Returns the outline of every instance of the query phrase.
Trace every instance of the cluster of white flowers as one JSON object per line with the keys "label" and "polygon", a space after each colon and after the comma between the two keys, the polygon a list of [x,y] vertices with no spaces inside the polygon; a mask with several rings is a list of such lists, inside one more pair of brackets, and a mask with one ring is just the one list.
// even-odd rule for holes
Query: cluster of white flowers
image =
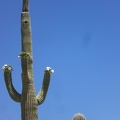
{"label": "cluster of white flowers", "polygon": [[45,70],[51,73],[54,73],[54,70],[49,67],[45,67],[47,68]]}
{"label": "cluster of white flowers", "polygon": [[18,58],[25,57],[29,57],[29,54],[23,51],[18,55]]}
{"label": "cluster of white flowers", "polygon": [[3,66],[2,65],[2,70],[3,70],[6,71],[4,70],[12,71],[13,70],[11,66],[6,64]]}

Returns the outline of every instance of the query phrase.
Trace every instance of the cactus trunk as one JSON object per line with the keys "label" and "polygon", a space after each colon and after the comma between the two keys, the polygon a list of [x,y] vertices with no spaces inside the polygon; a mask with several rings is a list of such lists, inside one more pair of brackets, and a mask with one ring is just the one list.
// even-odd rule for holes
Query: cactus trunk
{"label": "cactus trunk", "polygon": [[34,85],[32,84],[24,83],[22,91],[21,102],[21,114],[22,120],[38,120],[38,105],[35,92],[34,87]]}
{"label": "cactus trunk", "polygon": [[28,1],[24,0],[23,3],[23,7],[21,17],[21,29],[22,45],[22,51],[23,51],[29,54],[29,58],[23,57],[21,58],[22,72],[22,84],[23,86],[21,100],[21,112],[22,120],[38,120],[38,107],[35,90],[34,87],[33,73],[32,56],[32,40],[31,33],[30,16],[28,10]]}

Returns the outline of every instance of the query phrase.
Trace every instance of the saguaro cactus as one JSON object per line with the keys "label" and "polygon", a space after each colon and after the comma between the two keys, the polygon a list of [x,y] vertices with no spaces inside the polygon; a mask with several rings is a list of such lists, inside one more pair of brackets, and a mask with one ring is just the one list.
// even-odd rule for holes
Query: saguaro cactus
{"label": "saguaro cactus", "polygon": [[4,71],[4,76],[7,89],[10,96],[13,100],[20,103],[21,105],[21,119],[24,120],[38,120],[38,105],[42,104],[44,101],[45,100],[49,85],[51,73],[54,72],[50,67],[46,67],[45,72],[44,70],[44,75],[42,87],[40,91],[36,97],[36,94],[34,86],[33,70],[33,66],[32,47],[31,28],[29,11],[28,6],[28,0],[23,0],[23,4],[21,18],[21,33],[22,43],[21,41],[22,47],[22,51],[19,55],[18,57],[21,58],[21,62],[22,72],[21,77],[22,75],[22,92],[21,94],[16,91],[12,83],[12,67],[9,65],[5,64],[2,68]]}

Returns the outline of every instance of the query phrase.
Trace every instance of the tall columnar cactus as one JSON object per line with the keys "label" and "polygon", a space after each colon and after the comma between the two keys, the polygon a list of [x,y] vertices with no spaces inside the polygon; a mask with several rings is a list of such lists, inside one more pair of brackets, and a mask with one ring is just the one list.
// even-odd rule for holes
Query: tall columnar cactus
{"label": "tall columnar cactus", "polygon": [[7,89],[10,96],[13,100],[20,103],[21,105],[21,119],[24,120],[38,120],[38,105],[42,104],[44,101],[45,100],[48,89],[49,86],[51,73],[54,72],[50,67],[47,67],[44,72],[44,75],[42,87],[40,91],[36,97],[36,95],[34,85],[33,71],[33,67],[32,46],[31,31],[30,18],[28,6],[28,0],[23,0],[23,4],[21,18],[21,33],[22,43],[21,41],[22,47],[22,51],[19,55],[18,57],[21,58],[21,62],[22,72],[21,76],[22,78],[22,90],[21,94],[16,91],[12,83],[12,67],[9,65],[5,64],[2,68],[4,71],[4,76]]}

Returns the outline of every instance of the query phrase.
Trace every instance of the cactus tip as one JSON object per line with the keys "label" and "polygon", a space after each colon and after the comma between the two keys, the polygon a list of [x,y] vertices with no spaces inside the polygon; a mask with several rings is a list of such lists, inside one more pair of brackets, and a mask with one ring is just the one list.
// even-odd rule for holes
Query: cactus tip
{"label": "cactus tip", "polygon": [[78,113],[73,116],[73,120],[86,120],[83,114],[79,113]]}
{"label": "cactus tip", "polygon": [[14,69],[9,65],[5,64],[2,66],[2,70],[7,71],[5,70],[9,71],[12,71]]}
{"label": "cactus tip", "polygon": [[48,71],[50,73],[54,73],[54,70],[49,67],[46,67],[45,71]]}

